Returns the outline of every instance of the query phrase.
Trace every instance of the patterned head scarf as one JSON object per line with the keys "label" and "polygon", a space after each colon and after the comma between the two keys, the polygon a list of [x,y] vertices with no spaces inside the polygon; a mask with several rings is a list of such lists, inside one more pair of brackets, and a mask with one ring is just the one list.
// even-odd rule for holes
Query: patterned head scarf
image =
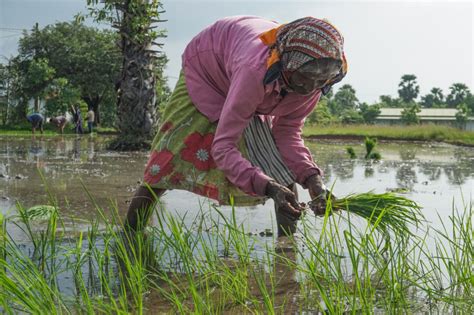
{"label": "patterned head scarf", "polygon": [[287,79],[294,72],[307,62],[320,58],[331,58],[342,61],[342,67],[337,76],[329,80],[322,89],[323,94],[328,93],[332,85],[342,80],[347,71],[347,64],[343,50],[343,45],[344,39],[337,29],[327,21],[310,17],[306,17],[278,27],[268,31],[260,35],[262,42],[270,48],[269,58],[267,60],[267,70],[264,80],[264,84],[269,84],[280,78],[283,73]]}

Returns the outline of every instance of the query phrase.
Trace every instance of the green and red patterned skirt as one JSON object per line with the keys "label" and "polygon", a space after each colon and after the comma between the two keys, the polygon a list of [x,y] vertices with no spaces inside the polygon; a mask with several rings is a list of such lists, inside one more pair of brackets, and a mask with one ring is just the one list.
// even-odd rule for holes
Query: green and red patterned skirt
{"label": "green and red patterned skirt", "polygon": [[[230,182],[222,171],[217,169],[210,152],[218,122],[213,123],[205,116],[199,112],[189,97],[182,71],[179,79],[161,118],[161,123],[152,145],[151,153],[145,169],[144,182],[154,188],[167,189],[183,189],[215,200],[224,205],[232,204],[238,206],[248,206],[264,203],[267,198],[245,193]],[[247,149],[248,144],[243,137],[237,146],[243,157],[255,164]],[[265,172],[266,174],[272,177],[272,171]],[[280,174],[283,167],[278,167]]]}

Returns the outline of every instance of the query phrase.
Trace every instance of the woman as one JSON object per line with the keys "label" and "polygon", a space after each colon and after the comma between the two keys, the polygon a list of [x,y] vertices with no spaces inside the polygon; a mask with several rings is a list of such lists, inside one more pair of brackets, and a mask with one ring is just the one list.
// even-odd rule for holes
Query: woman
{"label": "woman", "polygon": [[40,129],[40,133],[43,134],[43,128],[44,116],[39,113],[33,113],[29,115],[25,118],[31,123],[32,128],[32,132],[33,136],[35,134],[35,130],[38,128]]}
{"label": "woman", "polygon": [[76,106],[71,105],[71,109],[73,117],[73,121],[75,128],[75,133],[78,134],[83,134],[83,128],[82,123],[83,125],[82,116],[82,115],[80,111],[80,107],[78,103]]}
{"label": "woman", "polygon": [[221,204],[250,205],[264,202],[267,197],[274,199],[279,234],[294,232],[296,220],[304,210],[297,201],[295,182],[308,189],[311,197],[316,198],[325,193],[321,171],[312,158],[301,137],[301,130],[306,116],[312,112],[322,93],[327,93],[332,85],[342,79],[347,69],[343,51],[343,37],[329,22],[311,17],[304,18],[282,25],[254,16],[236,16],[222,19],[209,26],[190,41],[182,56],[183,70],[161,120],[161,127],[154,140],[151,154],[145,170],[144,180],[145,184],[138,189],[130,205],[125,226],[134,230],[142,228],[139,222],[146,223],[153,204],[167,189],[185,189],[216,200]]}
{"label": "woman", "polygon": [[58,116],[50,118],[49,123],[52,124],[58,128],[62,136],[64,129],[67,123],[67,119],[65,116],[61,115],[59,116]]}

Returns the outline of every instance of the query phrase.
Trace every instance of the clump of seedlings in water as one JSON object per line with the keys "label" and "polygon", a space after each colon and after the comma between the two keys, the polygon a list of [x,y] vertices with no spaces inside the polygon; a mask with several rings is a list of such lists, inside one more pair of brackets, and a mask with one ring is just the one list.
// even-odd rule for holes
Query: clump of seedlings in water
{"label": "clump of seedlings in water", "polygon": [[354,147],[346,147],[346,152],[350,155],[348,156],[352,159],[355,159],[357,157],[354,149],[352,148]]}
{"label": "clump of seedlings in water", "polygon": [[375,138],[366,137],[365,139],[365,143],[366,151],[365,159],[369,159],[380,160],[381,158],[381,154],[377,152],[374,151],[375,148],[377,144],[377,139]]}

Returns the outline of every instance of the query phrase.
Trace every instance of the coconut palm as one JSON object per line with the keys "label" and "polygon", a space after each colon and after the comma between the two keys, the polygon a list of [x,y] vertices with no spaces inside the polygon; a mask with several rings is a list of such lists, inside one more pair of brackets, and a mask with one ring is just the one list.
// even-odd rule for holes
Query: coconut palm
{"label": "coconut palm", "polygon": [[[121,76],[117,84],[118,92],[118,123],[119,135],[111,145],[111,149],[124,150],[132,150],[149,147],[157,117],[156,104],[156,75],[166,59],[153,48],[161,48],[162,44],[156,43],[155,40],[160,37],[164,37],[164,32],[157,29],[156,23],[164,21],[159,19],[161,4],[156,0],[101,0],[103,8],[93,8],[93,13],[97,20],[108,21],[113,27],[117,29],[120,36],[119,46],[122,53],[122,67]],[[88,0],[89,5],[97,5],[99,0]]]}

